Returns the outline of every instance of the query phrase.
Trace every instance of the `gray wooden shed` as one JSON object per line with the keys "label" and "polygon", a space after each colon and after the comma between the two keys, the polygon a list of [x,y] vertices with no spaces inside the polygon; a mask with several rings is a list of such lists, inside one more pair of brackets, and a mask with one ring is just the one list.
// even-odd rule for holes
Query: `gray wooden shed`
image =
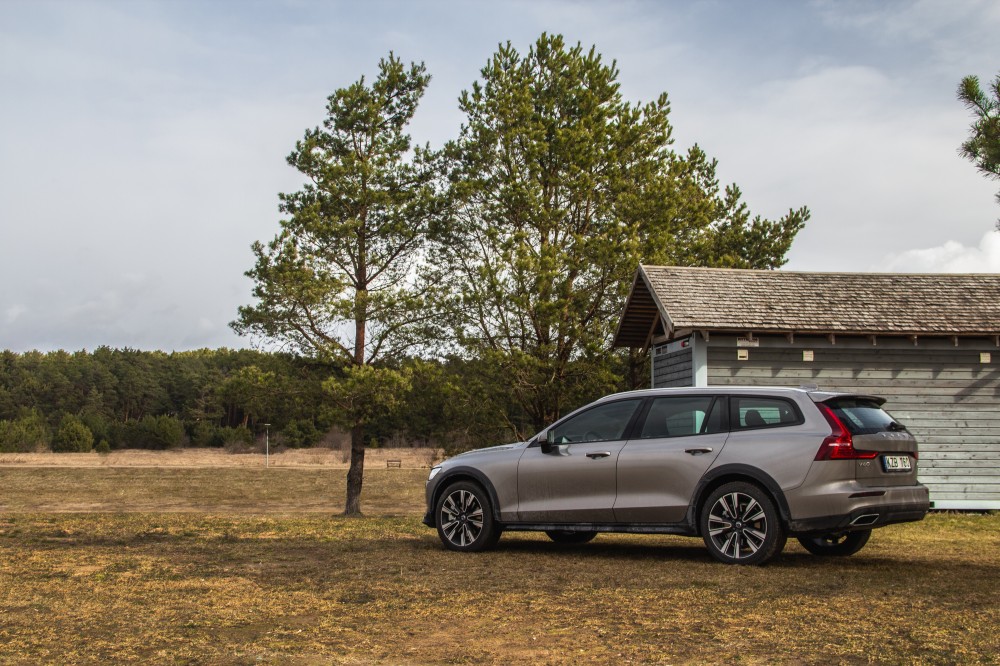
{"label": "gray wooden shed", "polygon": [[920,480],[930,488],[932,507],[944,509],[1000,509],[1000,274],[960,274],[830,273],[640,266],[616,333],[615,346],[651,349],[652,387],[727,385],[816,385],[825,390],[870,393],[888,398],[886,409],[909,427],[920,443]]}

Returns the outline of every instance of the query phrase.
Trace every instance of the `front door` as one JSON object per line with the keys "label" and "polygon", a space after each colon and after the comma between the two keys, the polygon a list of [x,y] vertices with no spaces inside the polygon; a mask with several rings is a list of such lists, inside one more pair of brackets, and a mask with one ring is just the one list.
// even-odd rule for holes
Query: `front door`
{"label": "front door", "polygon": [[628,428],[642,401],[638,398],[599,404],[552,427],[554,445],[548,453],[537,442],[528,447],[520,458],[518,466],[519,521],[537,523],[613,523],[617,481],[616,468],[619,455],[624,445]]}

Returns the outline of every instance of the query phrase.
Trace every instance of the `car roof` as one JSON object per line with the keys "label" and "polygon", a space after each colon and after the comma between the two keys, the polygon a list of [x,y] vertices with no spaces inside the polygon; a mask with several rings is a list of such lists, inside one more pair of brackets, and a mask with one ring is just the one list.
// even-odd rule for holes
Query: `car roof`
{"label": "car roof", "polygon": [[595,402],[600,402],[631,397],[645,397],[666,396],[680,394],[716,394],[785,395],[793,394],[806,395],[815,402],[822,402],[839,397],[856,397],[871,399],[883,404],[886,400],[878,396],[858,393],[821,391],[814,387],[762,386],[748,386],[714,385],[698,387],[679,387],[644,389],[616,393],[603,397]]}

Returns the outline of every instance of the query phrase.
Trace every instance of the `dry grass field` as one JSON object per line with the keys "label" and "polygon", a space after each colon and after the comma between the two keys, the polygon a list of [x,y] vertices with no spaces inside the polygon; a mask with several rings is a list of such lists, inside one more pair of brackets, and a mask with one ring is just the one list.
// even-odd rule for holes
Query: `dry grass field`
{"label": "dry grass field", "polygon": [[443,550],[433,532],[420,525],[424,470],[368,468],[361,519],[338,517],[344,489],[343,471],[305,468],[46,468],[0,466],[0,663],[418,664],[422,663],[905,664],[1000,663],[1000,515],[935,514],[922,523],[877,530],[866,550],[848,559],[818,559],[791,542],[781,558],[763,569],[715,565],[697,539],[604,535],[586,546],[557,548],[542,535],[510,534],[490,553],[464,556]]}
{"label": "dry grass field", "polygon": [[[349,455],[342,450],[318,447],[305,449],[289,449],[266,456],[263,452],[232,454],[223,449],[188,448],[161,451],[149,450],[118,450],[103,454],[95,453],[0,453],[0,467],[248,467],[315,467],[348,469]],[[366,452],[366,466],[372,468],[386,468],[388,460],[398,462],[402,468],[428,468],[444,454],[438,449],[422,448],[370,449]]]}

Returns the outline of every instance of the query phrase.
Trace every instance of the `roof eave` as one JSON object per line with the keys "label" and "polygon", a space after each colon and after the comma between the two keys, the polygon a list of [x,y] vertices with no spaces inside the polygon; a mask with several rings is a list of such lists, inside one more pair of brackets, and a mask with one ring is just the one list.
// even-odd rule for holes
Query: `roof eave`
{"label": "roof eave", "polygon": [[674,329],[673,323],[657,293],[653,288],[642,264],[637,269],[627,300],[618,323],[611,347],[639,348],[648,346],[649,338],[654,335],[657,324],[655,314],[651,320],[641,322],[638,328],[654,330],[652,334],[645,335],[643,340],[633,339],[625,333],[627,340],[623,341],[623,329],[631,318],[630,314],[641,279],[641,285],[654,303],[659,314],[659,323],[662,327],[665,334],[669,337]]}

